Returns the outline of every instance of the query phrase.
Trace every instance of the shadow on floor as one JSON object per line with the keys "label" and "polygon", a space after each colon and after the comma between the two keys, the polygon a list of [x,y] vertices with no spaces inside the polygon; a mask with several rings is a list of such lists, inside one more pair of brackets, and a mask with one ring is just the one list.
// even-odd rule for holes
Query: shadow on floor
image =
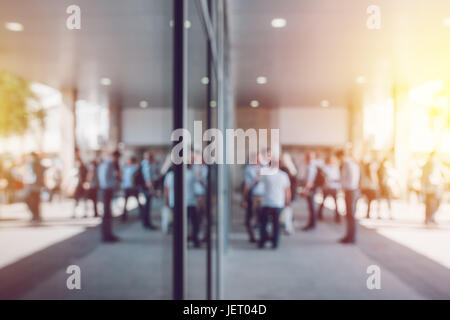
{"label": "shadow on floor", "polygon": [[[94,227],[86,227],[86,230],[74,236],[45,248],[0,269],[0,300],[9,299],[18,299],[23,295],[50,277],[56,272],[66,267],[95,250],[98,246],[103,245],[100,239],[100,233],[99,226]],[[128,224],[120,223],[120,217],[114,219],[114,230],[119,232],[130,225]],[[129,219],[131,222],[139,218]],[[44,225],[42,227],[49,227]]]}

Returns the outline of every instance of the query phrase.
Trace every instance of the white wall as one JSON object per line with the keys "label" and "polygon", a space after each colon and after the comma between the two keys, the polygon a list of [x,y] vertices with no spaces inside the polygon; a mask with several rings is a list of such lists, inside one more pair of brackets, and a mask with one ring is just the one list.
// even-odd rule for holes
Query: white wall
{"label": "white wall", "polygon": [[280,128],[280,142],[284,145],[340,145],[345,144],[348,140],[349,133],[348,118],[348,111],[346,108],[332,107],[328,108],[314,107],[283,107],[278,110],[278,128]]}
{"label": "white wall", "polygon": [[[172,125],[173,121],[172,116],[172,109],[169,107],[165,108],[150,108],[146,109],[130,108],[125,108],[122,112],[122,140],[125,144],[133,146],[146,145],[166,145],[171,144],[170,137],[172,130]],[[203,120],[203,112],[195,109],[188,109],[188,130],[190,130],[193,136],[193,120]],[[207,124],[204,122],[203,127]]]}

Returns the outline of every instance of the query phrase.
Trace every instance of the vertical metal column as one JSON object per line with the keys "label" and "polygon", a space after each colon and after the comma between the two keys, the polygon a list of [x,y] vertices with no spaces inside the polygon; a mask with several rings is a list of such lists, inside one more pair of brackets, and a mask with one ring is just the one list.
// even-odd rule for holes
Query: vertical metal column
{"label": "vertical metal column", "polygon": [[[224,252],[225,222],[225,205],[226,197],[224,184],[228,182],[225,175],[225,164],[218,165],[218,184],[217,197],[218,201],[217,216],[217,245],[216,264],[217,268],[216,275],[216,299],[223,299],[223,271],[222,260]],[[224,11],[223,0],[219,0],[216,2],[217,24],[217,69],[218,89],[217,93],[218,99],[218,129],[225,133],[225,119],[224,88]],[[226,146],[228,142],[224,141],[224,145]],[[224,157],[226,157],[226,153],[224,151]]]}
{"label": "vertical metal column", "polygon": [[[186,88],[186,41],[184,23],[185,17],[184,0],[173,0],[173,21],[174,21],[173,34],[173,130],[184,128],[186,112],[186,99],[187,95]],[[185,298],[186,266],[185,262],[186,258],[185,215],[184,194],[184,164],[174,165],[174,195],[173,242],[173,299],[177,300],[181,300]],[[175,141],[174,146],[179,142]]]}
{"label": "vertical metal column", "polygon": [[[206,210],[206,231],[207,253],[207,278],[206,285],[207,299],[210,300],[212,299],[212,252],[211,235],[212,195],[212,165],[208,165],[207,179]],[[210,102],[212,99],[212,82],[213,76],[211,66],[212,62],[211,40],[208,36],[207,47],[207,74],[209,81],[207,88],[207,101],[206,105],[207,109],[207,129],[211,129],[212,123],[212,115],[211,111]],[[210,17],[212,11],[211,0],[207,1],[208,6],[208,10]]]}

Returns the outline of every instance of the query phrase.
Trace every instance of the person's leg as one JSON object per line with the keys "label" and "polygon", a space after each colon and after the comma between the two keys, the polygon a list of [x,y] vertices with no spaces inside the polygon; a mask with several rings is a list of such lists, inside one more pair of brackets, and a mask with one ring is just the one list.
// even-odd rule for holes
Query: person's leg
{"label": "person's leg", "polygon": [[124,201],[123,212],[121,218],[121,219],[124,223],[127,219],[128,218],[127,213],[127,206],[128,198],[129,198],[131,194],[129,189],[125,189],[124,192]]}
{"label": "person's leg", "polygon": [[370,219],[370,214],[371,208],[373,201],[373,197],[369,197],[367,200],[367,211],[366,218],[369,219]]}
{"label": "person's leg", "polygon": [[147,220],[146,221],[146,225],[148,221],[148,225],[151,230],[152,229],[156,229],[156,227],[153,222],[152,215],[152,196],[149,192],[147,200],[148,204],[148,211],[146,212],[146,216],[145,216]]}
{"label": "person's leg", "polygon": [[314,199],[314,192],[312,192],[307,196],[307,200],[309,215],[309,220],[307,226],[302,230],[307,230],[314,229],[316,224],[316,217]]}
{"label": "person's leg", "polygon": [[[140,193],[138,189],[133,189],[131,195],[132,196],[136,199],[138,207],[139,216],[142,220],[144,209],[145,209],[143,205],[141,204],[140,197]],[[142,222],[145,227],[145,223],[143,220]]]}
{"label": "person's leg", "polygon": [[253,201],[250,191],[248,194],[247,200],[247,204],[245,220],[245,224],[249,239],[250,242],[254,242],[255,240],[253,225],[252,221],[253,215]]}
{"label": "person's leg", "polygon": [[259,248],[263,248],[267,238],[267,229],[268,215],[268,211],[270,211],[270,208],[264,207],[260,210],[260,219],[259,223],[260,231]]}
{"label": "person's leg", "polygon": [[273,229],[272,246],[273,248],[277,248],[279,241],[280,233],[280,229],[279,220],[280,214],[282,209],[276,208],[271,208],[270,213],[272,220]]}
{"label": "person's leg", "polygon": [[201,214],[197,209],[196,207],[193,207],[194,212],[193,213],[193,237],[194,247],[198,248],[199,246],[200,248],[200,239],[199,235],[200,229],[200,218],[201,220],[200,214]]}
{"label": "person's leg", "polygon": [[425,224],[430,224],[428,223],[434,222],[434,216],[438,208],[439,204],[438,200],[434,194],[426,194],[425,199],[425,206],[426,210],[425,219]]}
{"label": "person's leg", "polygon": [[153,225],[151,219],[151,213],[150,215],[151,209],[151,202],[152,198],[150,193],[148,190],[144,190],[143,195],[144,193],[145,200],[145,204],[144,204],[141,216],[141,220],[144,227],[147,228],[152,229],[156,229]]}
{"label": "person's leg", "polygon": [[188,209],[188,218],[191,225],[191,235],[190,237],[194,244],[194,247],[199,247],[198,228],[198,219],[197,215],[196,208],[195,206],[188,206],[187,211]]}
{"label": "person's leg", "polygon": [[112,220],[111,203],[113,196],[113,190],[109,189],[106,189],[101,191],[103,206],[103,213],[101,230],[102,232],[102,237],[103,241],[110,241],[115,240],[115,236],[113,235],[112,228]]}
{"label": "person's leg", "polygon": [[357,204],[359,196],[359,191],[357,190],[351,192],[352,211],[350,212],[352,213],[350,217],[350,240],[351,242],[355,242],[356,240],[356,214]]}
{"label": "person's leg", "polygon": [[161,210],[161,229],[163,233],[168,233],[169,228],[170,216],[170,210],[168,206],[164,205]]}
{"label": "person's leg", "polygon": [[328,198],[328,193],[325,189],[323,192],[323,198],[318,210],[317,215],[318,220],[321,221],[323,220],[323,214],[322,216],[323,210],[323,209],[327,196]]}
{"label": "person's leg", "polygon": [[197,197],[197,201],[198,205],[196,214],[198,218],[199,238],[202,242],[206,242],[206,232],[207,234],[206,227],[206,223],[203,223],[206,218],[206,199],[204,195],[202,195]]}
{"label": "person's leg", "polygon": [[430,196],[429,194],[425,194],[424,205],[425,203],[425,216],[424,223],[427,225],[430,221],[429,217],[432,215],[430,214],[431,210]]}
{"label": "person's leg", "polygon": [[33,202],[32,198],[33,200],[32,192],[30,187],[26,187],[25,194],[24,202],[25,202],[32,216],[32,220],[34,219],[35,213],[34,215]]}
{"label": "person's leg", "polygon": [[74,196],[75,202],[74,206],[73,211],[72,217],[75,218],[76,216],[76,212],[79,207],[79,206],[83,199],[83,189],[81,185],[78,185],[76,188]]}
{"label": "person's leg", "polygon": [[431,216],[431,220],[434,224],[436,222],[435,219],[436,213],[438,212],[441,202],[442,198],[437,195],[433,195],[434,197],[434,205],[433,210]]}
{"label": "person's leg", "polygon": [[261,210],[261,205],[262,197],[258,196],[252,198],[252,221],[251,225],[253,234],[255,237],[255,242],[257,241],[256,237],[254,229],[255,230],[259,225],[259,218]]}
{"label": "person's leg", "polygon": [[345,190],[346,216],[346,235],[341,241],[341,242],[348,243],[354,242],[355,238],[354,212],[354,192],[349,190]]}
{"label": "person's leg", "polygon": [[291,206],[287,206],[289,207],[285,207],[282,212],[283,212],[284,217],[285,231],[288,235],[293,233],[294,232],[293,221],[293,210]]}
{"label": "person's leg", "polygon": [[91,193],[91,199],[93,203],[94,215],[94,217],[98,217],[99,216],[98,211],[98,206],[97,208],[98,202],[98,193],[97,189],[94,189],[90,191]]}
{"label": "person's leg", "polygon": [[367,205],[366,215],[365,217],[366,219],[370,219],[370,204],[371,200],[370,199],[371,195],[370,194],[370,190],[366,189],[362,189],[361,192],[362,197],[366,199]]}
{"label": "person's leg", "polygon": [[331,193],[331,195],[334,201],[335,207],[335,222],[338,223],[340,222],[340,215],[338,206],[337,197],[337,190],[333,190]]}
{"label": "person's leg", "polygon": [[75,194],[74,197],[74,205],[72,214],[72,218],[75,218],[76,217],[76,213],[79,203],[80,200],[77,194]]}
{"label": "person's leg", "polygon": [[393,219],[392,206],[392,195],[390,189],[388,188],[386,200],[387,200],[388,210],[390,219]]}
{"label": "person's leg", "polygon": [[40,221],[41,217],[40,216],[40,191],[38,190],[32,190],[30,194],[30,202],[29,207],[33,217],[32,218],[33,221]]}

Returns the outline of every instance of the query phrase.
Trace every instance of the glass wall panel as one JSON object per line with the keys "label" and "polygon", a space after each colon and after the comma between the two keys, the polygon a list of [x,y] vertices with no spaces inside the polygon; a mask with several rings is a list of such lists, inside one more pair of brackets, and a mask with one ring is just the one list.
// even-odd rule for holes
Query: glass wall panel
{"label": "glass wall panel", "polygon": [[[172,0],[90,0],[70,1],[40,0],[38,6],[35,2],[0,0],[0,45],[2,49],[0,62],[0,91],[1,135],[4,141],[0,156],[1,174],[0,298],[17,299],[170,299],[172,295],[172,254],[171,209],[173,184],[166,174],[171,165],[168,156],[171,147],[172,117],[172,59],[173,41]],[[41,137],[49,137],[48,130],[52,132],[56,147],[43,143]],[[10,99],[4,85],[12,84],[16,100]],[[169,192],[168,203],[164,202],[164,185]],[[112,160],[114,150],[120,151],[120,158]],[[203,58],[198,56],[196,64],[200,65]],[[13,114],[4,110],[17,110]]]}

